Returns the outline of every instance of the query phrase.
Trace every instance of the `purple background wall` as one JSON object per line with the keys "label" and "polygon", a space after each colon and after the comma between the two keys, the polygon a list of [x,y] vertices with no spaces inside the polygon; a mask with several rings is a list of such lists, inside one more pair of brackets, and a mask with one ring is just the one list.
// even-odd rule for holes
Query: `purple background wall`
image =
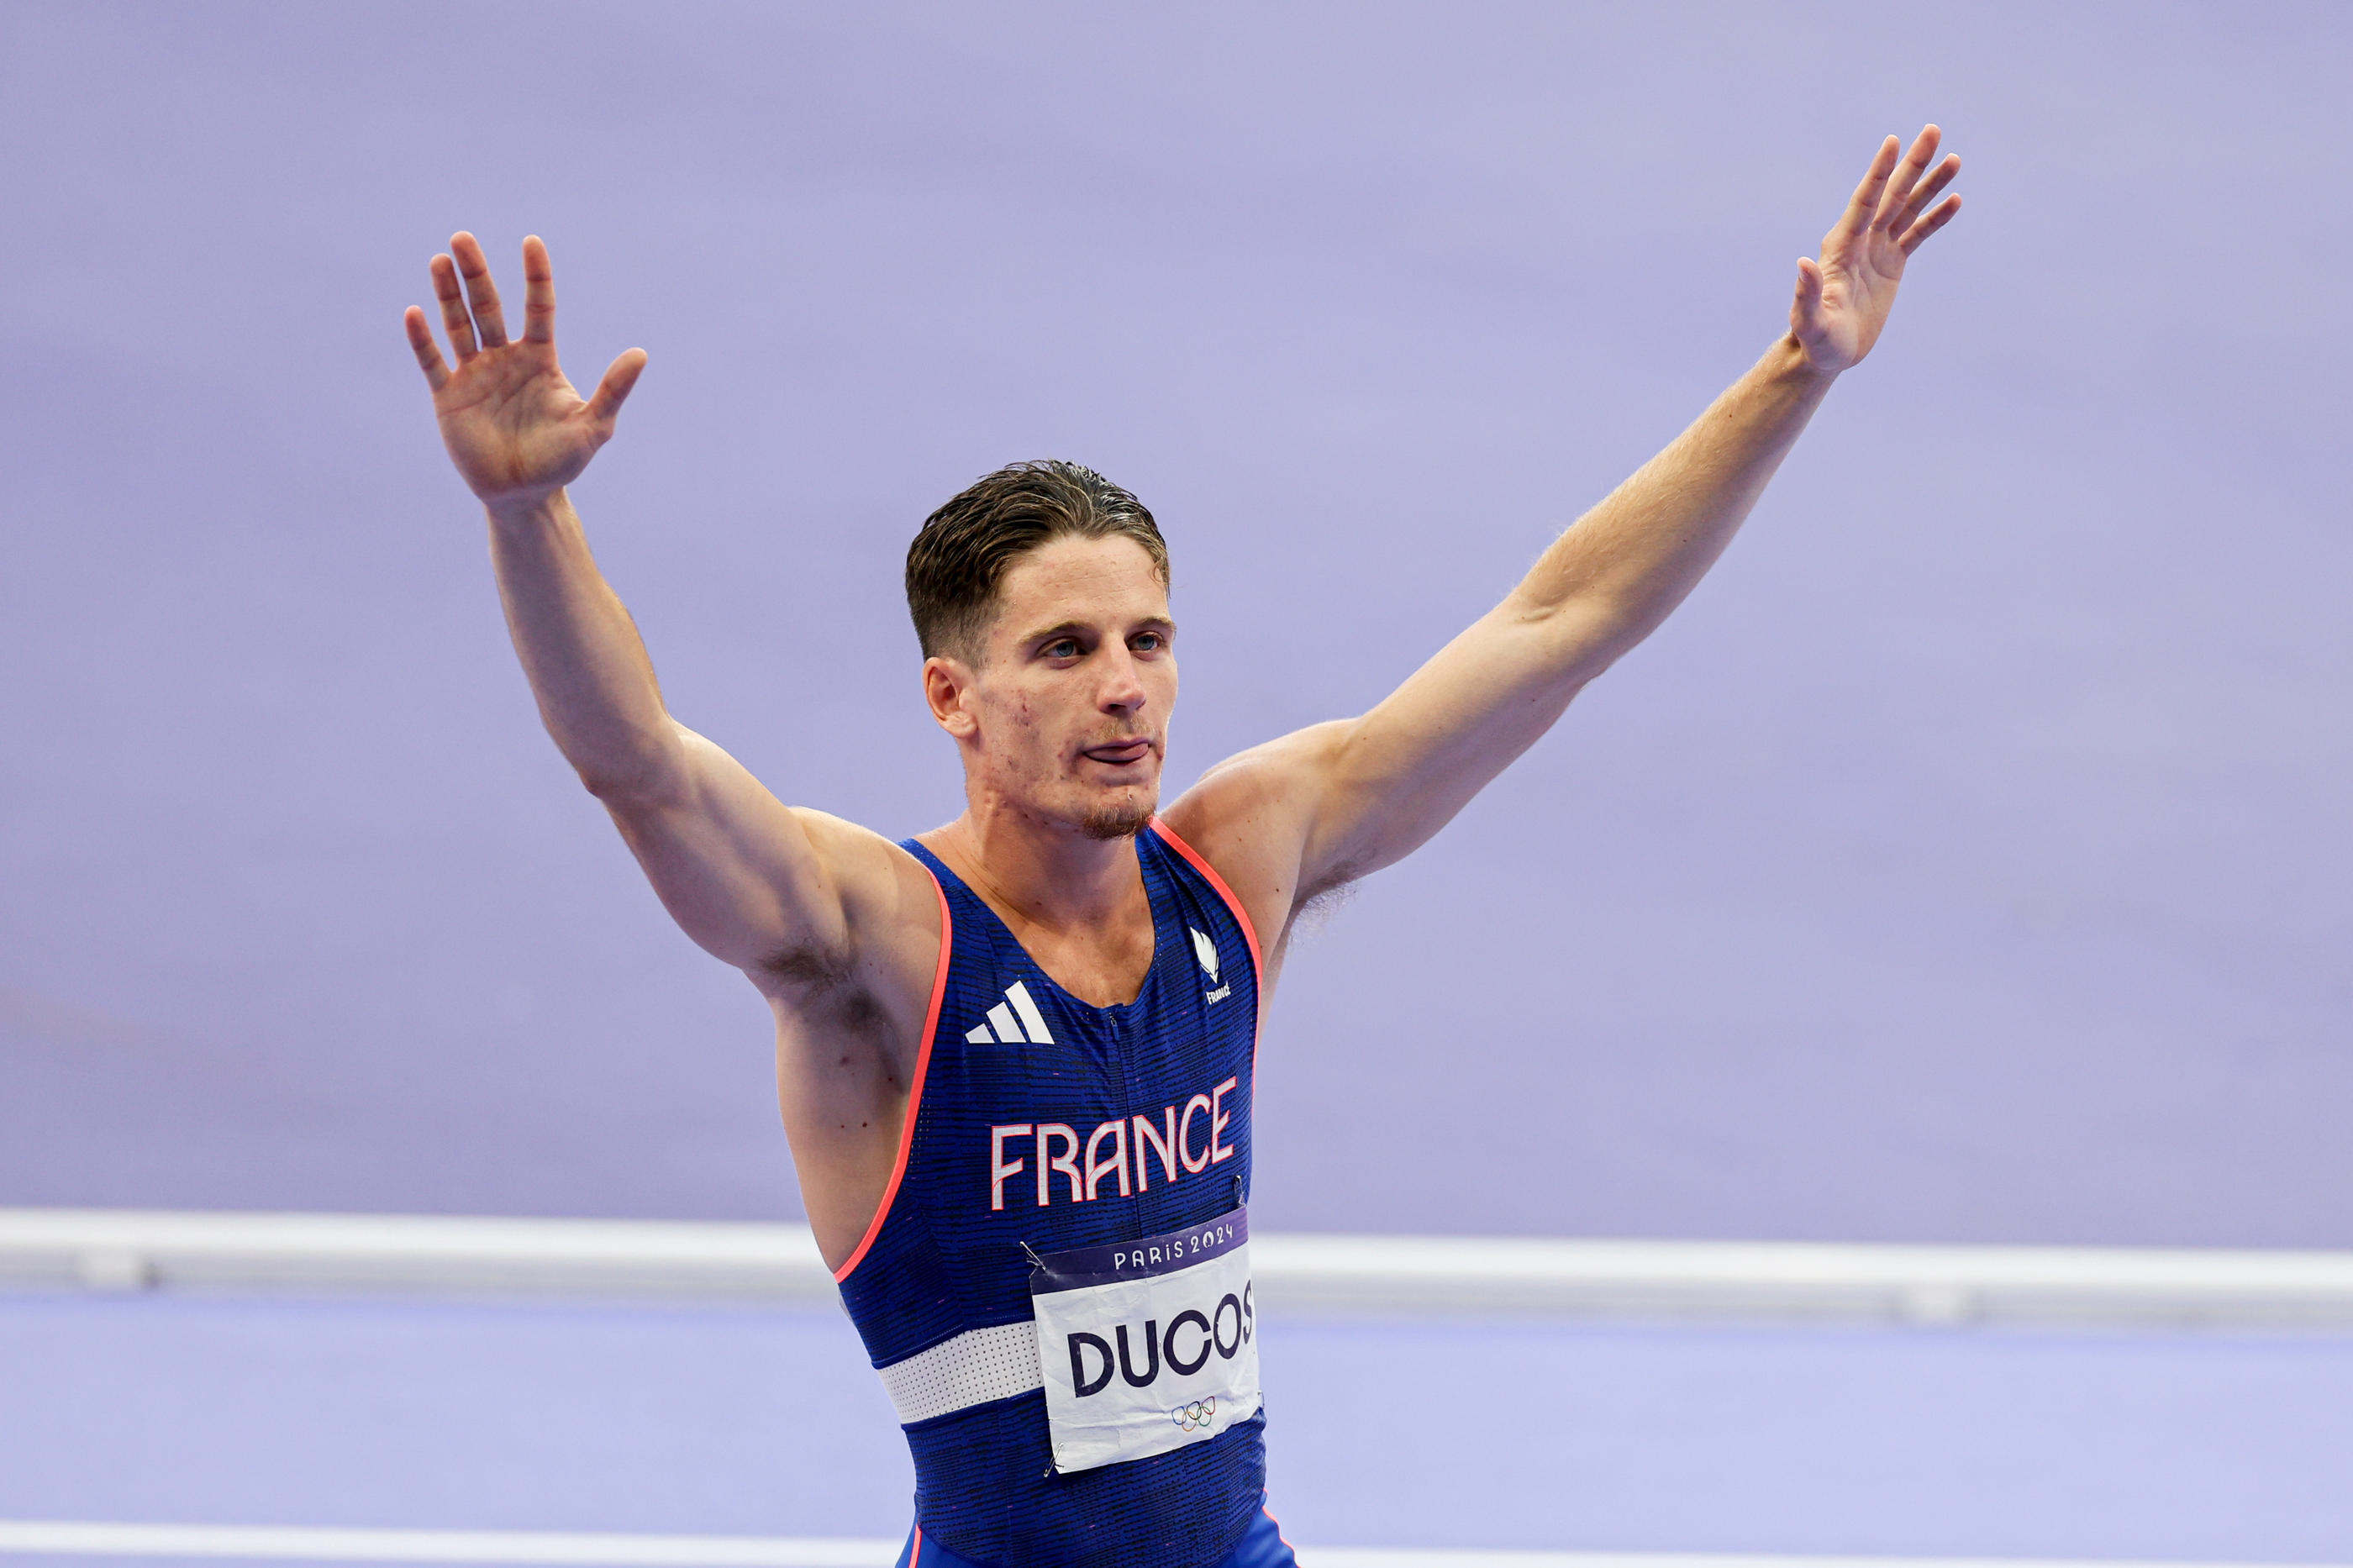
{"label": "purple background wall", "polygon": [[538,730],[497,617],[476,516],[442,459],[396,321],[450,228],[476,227],[510,279],[523,232],[550,239],[575,376],[641,342],[652,368],[578,500],[684,720],[723,739],[786,795],[903,835],[957,809],[953,754],[921,714],[895,573],[914,523],[973,475],[1015,457],[1075,456],[1142,492],[1173,537],[1187,643],[1176,778],[1273,731],[1365,707],[1505,587],[1556,530],[1677,430],[1777,332],[1789,283],[1880,134],[1937,117],[1966,160],[1969,211],[1921,259],[1881,353],[1839,390],[1736,550],[1680,616],[1418,860],[1376,879],[1296,955],[1268,1041],[1261,1212],[1282,1227],[2353,1246],[2353,845],[2348,845],[2348,148],[2336,117],[2353,33],[2345,7],[153,7],[15,4],[0,11],[0,217],[14,263],[0,310],[0,1201],[749,1216],[796,1213],[757,998],[676,935]]}

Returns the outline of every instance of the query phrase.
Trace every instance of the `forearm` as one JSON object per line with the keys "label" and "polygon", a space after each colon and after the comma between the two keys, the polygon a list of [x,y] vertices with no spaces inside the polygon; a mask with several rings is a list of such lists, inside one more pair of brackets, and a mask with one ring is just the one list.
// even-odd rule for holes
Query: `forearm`
{"label": "forearm", "polygon": [[1508,616],[1555,623],[1564,637],[1561,658],[1577,668],[1561,673],[1578,682],[1600,672],[1649,634],[1680,604],[1725,549],[1836,377],[1809,367],[1803,349],[1786,336],[1678,437],[1595,507],[1552,545],[1504,603]]}
{"label": "forearm", "polygon": [[1899,142],[1886,139],[1816,259],[1799,259],[1788,334],[1683,434],[1560,537],[1512,593],[1363,718],[1292,737],[1251,759],[1261,790],[1293,804],[1301,846],[1293,886],[1314,891],[1393,862],[1435,834],[1484,784],[1552,726],[1581,688],[1651,632],[1683,599],[1725,550],[1841,371],[1862,361],[1880,337],[1910,254],[1958,211],[1958,196],[1937,199],[1960,166],[1951,156],[1931,168],[1942,133],[1927,126],[1898,169]]}
{"label": "forearm", "polygon": [[1433,657],[1381,705],[1341,731],[1319,771],[1326,784],[1305,858],[1304,879],[1354,874],[1390,862],[1423,841],[1556,721],[1575,694],[1662,622],[1720,555],[1827,390],[1831,376],[1808,369],[1802,352],[1786,339],[1721,396],[1695,423],[1558,539],[1504,601]]}
{"label": "forearm", "polygon": [[596,567],[578,518],[564,490],[558,489],[543,500],[488,508],[492,559],[510,633],[551,737],[588,788],[601,796],[651,795],[678,784],[685,763],[679,732],[665,709],[649,659],[629,614]]}

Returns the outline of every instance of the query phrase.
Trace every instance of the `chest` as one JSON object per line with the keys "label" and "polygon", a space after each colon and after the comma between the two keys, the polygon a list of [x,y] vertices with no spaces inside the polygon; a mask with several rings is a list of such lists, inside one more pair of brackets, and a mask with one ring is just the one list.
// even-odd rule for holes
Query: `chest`
{"label": "chest", "polygon": [[1140,899],[1135,908],[1119,919],[1078,930],[1055,931],[998,913],[1015,943],[1063,993],[1092,1008],[1110,1008],[1132,1003],[1142,994],[1155,960],[1156,937],[1153,910]]}
{"label": "chest", "polygon": [[975,910],[948,972],[925,1099],[926,1128],[976,1165],[965,1182],[986,1170],[990,1209],[1061,1207],[1194,1184],[1214,1166],[1219,1174],[1246,1145],[1247,1106],[1257,1021],[1255,975],[1237,934],[1209,910],[1177,903],[1165,911],[1155,941],[1128,949],[1127,997],[1097,1007],[1072,991],[1045,960]]}
{"label": "chest", "polygon": [[1009,1219],[1038,1245],[1139,1235],[1206,1217],[1236,1203],[1247,1171],[1256,1018],[1255,986],[1232,972],[1212,985],[1198,959],[1164,941],[1132,1002],[1099,1009],[1074,998],[1010,943],[990,953],[970,952],[952,967],[917,1142],[963,1207]]}

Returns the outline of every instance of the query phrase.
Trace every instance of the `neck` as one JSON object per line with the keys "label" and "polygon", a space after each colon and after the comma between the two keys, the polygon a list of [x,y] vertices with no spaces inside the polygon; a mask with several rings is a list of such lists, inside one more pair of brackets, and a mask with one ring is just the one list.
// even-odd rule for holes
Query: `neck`
{"label": "neck", "polygon": [[919,837],[989,900],[1036,925],[1056,931],[1102,926],[1130,908],[1144,896],[1134,838],[1092,839],[1070,825],[1042,821],[1001,801],[973,801],[955,822]]}

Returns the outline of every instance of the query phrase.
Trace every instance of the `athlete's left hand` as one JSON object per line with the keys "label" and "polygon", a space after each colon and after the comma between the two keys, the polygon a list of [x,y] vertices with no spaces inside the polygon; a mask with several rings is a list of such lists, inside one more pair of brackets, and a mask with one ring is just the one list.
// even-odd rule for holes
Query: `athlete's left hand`
{"label": "athlete's left hand", "polygon": [[1814,369],[1835,373],[1857,363],[1871,351],[1885,323],[1909,256],[1957,213],[1962,200],[1956,195],[1930,206],[1958,173],[1960,158],[1950,154],[1930,170],[1942,136],[1939,128],[1930,123],[1898,163],[1899,140],[1887,137],[1841,218],[1825,237],[1820,261],[1802,258],[1790,318],[1791,333]]}

